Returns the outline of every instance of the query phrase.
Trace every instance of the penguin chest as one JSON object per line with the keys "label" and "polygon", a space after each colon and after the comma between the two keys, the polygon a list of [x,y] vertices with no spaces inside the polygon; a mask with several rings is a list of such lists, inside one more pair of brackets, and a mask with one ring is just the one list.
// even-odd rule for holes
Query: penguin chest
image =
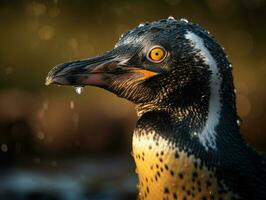
{"label": "penguin chest", "polygon": [[167,140],[153,133],[147,134],[134,134],[133,139],[133,155],[136,165],[136,169],[139,179],[138,187],[139,191],[139,199],[166,199],[164,200],[171,199],[198,199],[202,200],[206,199],[230,199],[234,196],[223,183],[218,183],[214,171],[208,170],[206,166],[204,166],[200,159],[196,158],[192,155],[187,154],[185,151],[181,151],[173,144]]}

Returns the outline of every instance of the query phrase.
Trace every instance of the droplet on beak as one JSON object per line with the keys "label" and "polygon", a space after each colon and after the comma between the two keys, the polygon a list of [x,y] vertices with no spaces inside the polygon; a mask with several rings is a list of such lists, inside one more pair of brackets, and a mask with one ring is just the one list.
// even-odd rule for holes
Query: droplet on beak
{"label": "droplet on beak", "polygon": [[83,87],[79,86],[77,87],[73,87],[75,88],[75,92],[80,95],[83,91]]}

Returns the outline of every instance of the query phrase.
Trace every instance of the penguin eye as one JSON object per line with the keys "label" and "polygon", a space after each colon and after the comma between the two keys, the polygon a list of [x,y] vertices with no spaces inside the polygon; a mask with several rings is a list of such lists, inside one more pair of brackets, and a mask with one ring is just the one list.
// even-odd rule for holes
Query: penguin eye
{"label": "penguin eye", "polygon": [[159,46],[155,46],[153,47],[152,47],[147,55],[148,60],[152,61],[150,62],[158,63],[162,62],[165,58],[167,54],[166,50],[163,47]]}

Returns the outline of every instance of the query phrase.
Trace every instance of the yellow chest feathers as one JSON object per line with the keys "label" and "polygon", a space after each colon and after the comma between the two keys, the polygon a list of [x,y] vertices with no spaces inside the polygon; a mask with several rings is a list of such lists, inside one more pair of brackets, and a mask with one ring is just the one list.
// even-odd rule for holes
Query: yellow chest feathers
{"label": "yellow chest feathers", "polygon": [[195,199],[203,200],[212,199],[222,200],[231,199],[236,196],[230,191],[221,181],[219,185],[213,171],[208,170],[206,166],[202,165],[201,161],[183,151],[179,151],[174,145],[159,136],[154,138],[155,133],[139,135],[134,134],[133,141],[133,155],[136,165],[136,169],[139,179],[138,190],[139,188],[139,199],[163,200],[178,199],[184,200]]}

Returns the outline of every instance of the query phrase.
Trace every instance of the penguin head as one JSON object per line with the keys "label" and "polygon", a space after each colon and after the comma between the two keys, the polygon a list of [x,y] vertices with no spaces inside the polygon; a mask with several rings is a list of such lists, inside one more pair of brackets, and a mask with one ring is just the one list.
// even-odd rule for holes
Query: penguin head
{"label": "penguin head", "polygon": [[207,101],[212,92],[220,92],[224,78],[230,82],[231,76],[231,70],[225,54],[223,50],[211,35],[205,30],[199,26],[184,20],[176,20],[171,17],[150,23],[144,23],[122,35],[113,49],[100,56],[81,60],[77,60],[57,65],[49,72],[46,80],[46,84],[55,84],[77,86],[83,86],[90,85],[103,88],[131,101],[136,104],[140,104],[160,107],[185,106],[189,106],[194,103]]}

